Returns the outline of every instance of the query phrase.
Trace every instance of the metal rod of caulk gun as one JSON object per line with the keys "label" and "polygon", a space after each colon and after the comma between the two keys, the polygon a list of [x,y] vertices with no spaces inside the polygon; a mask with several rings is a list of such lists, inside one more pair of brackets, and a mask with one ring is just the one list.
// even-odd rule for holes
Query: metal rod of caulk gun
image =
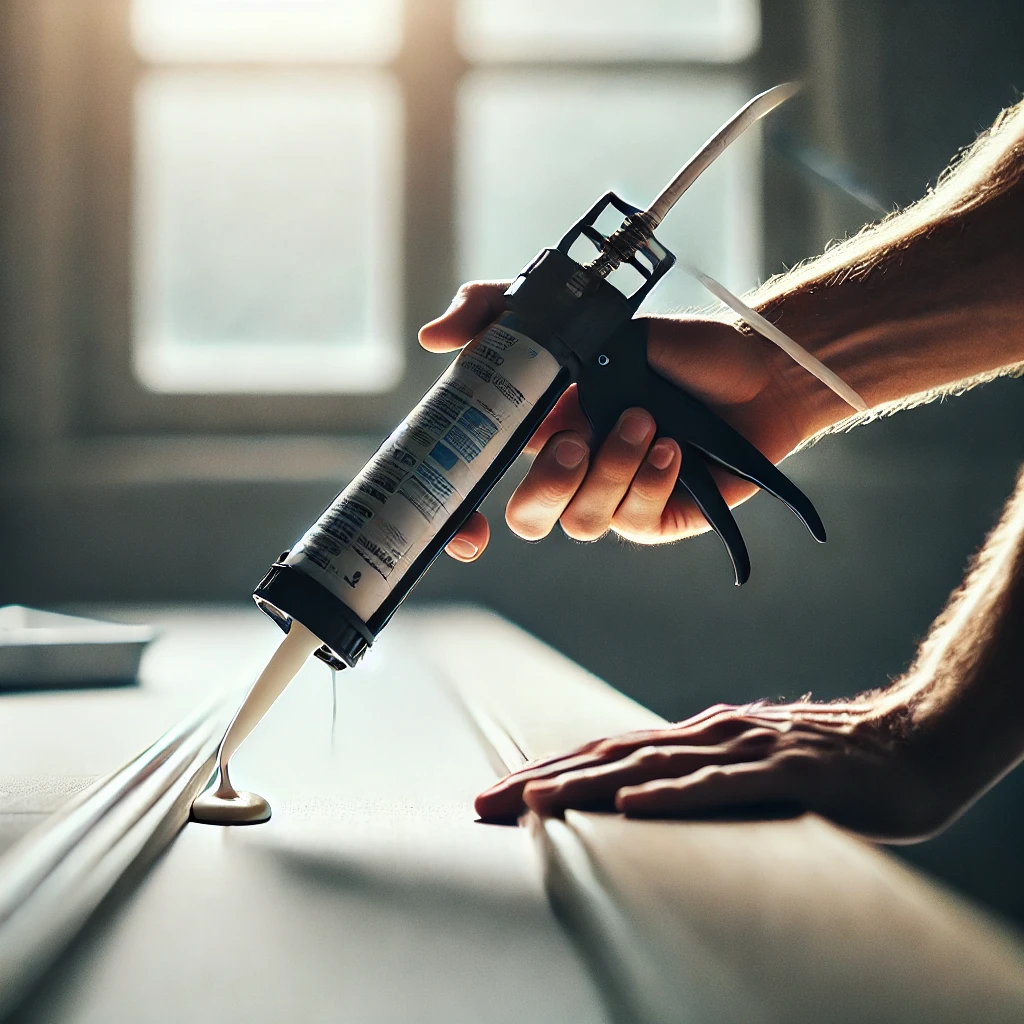
{"label": "metal rod of caulk gun", "polygon": [[627,217],[622,224],[607,240],[604,248],[589,267],[602,277],[606,277],[622,263],[632,258],[649,239],[669,211],[701,174],[737,139],[751,126],[795,94],[800,88],[799,83],[783,83],[767,90],[752,99],[712,136],[696,154],[685,164],[644,211]]}
{"label": "metal rod of caulk gun", "polygon": [[753,98],[710,138],[705,144],[681,169],[644,211],[643,215],[653,233],[669,211],[694,182],[722,153],[730,145],[752,125],[794,95],[800,88],[799,83],[784,83],[769,89]]}
{"label": "metal rod of caulk gun", "polygon": [[[626,217],[621,226],[607,239],[605,247],[590,266],[604,278],[646,243],[669,211],[701,174],[738,138],[751,126],[799,91],[799,83],[782,83],[754,97],[709,139],[705,144],[681,169],[644,211]],[[860,395],[814,356],[709,276],[691,266],[689,272],[756,331],[778,345],[800,365],[814,375],[859,412],[867,412],[868,406]]]}

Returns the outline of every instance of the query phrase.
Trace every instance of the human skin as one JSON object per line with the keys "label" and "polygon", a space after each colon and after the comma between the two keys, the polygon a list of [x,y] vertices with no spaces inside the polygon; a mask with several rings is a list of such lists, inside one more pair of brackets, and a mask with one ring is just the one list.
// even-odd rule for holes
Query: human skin
{"label": "human skin", "polygon": [[[943,613],[910,672],[895,685],[839,704],[721,706],[664,730],[607,740],[514,774],[477,798],[482,818],[513,818],[526,804],[550,814],[571,806],[615,806],[629,815],[690,813],[735,803],[795,802],[875,838],[901,842],[933,833],[1018,760],[1024,747],[1016,640],[1021,625],[1021,542],[1024,499],[1018,495],[980,556],[977,568]],[[861,417],[780,351],[730,318],[652,318],[647,358],[655,369],[707,403],[776,463],[823,434],[1021,369],[1024,354],[1024,103],[1007,112],[925,199],[784,276],[771,280],[747,300],[860,392],[872,411]],[[588,425],[570,389],[538,430],[526,450],[536,458],[505,512],[510,529],[530,541],[546,536],[558,521],[567,535],[587,542],[611,530],[636,543],[675,541],[708,528],[693,504],[673,493],[681,453],[673,440],[658,437],[656,425],[646,410],[628,409],[598,452],[590,453]],[[478,282],[463,286],[446,314],[421,329],[420,340],[427,349],[443,352],[463,345],[500,312],[503,284]],[[468,562],[483,552],[489,534],[485,518],[477,514],[448,546],[451,555]],[[745,501],[757,488],[724,473],[718,482],[730,506]]]}
{"label": "human skin", "polygon": [[566,755],[527,765],[477,797],[476,810],[484,820],[514,820],[526,806],[542,814],[561,814],[566,808],[616,810],[635,817],[692,815],[739,806],[781,804],[815,812],[877,841],[911,842],[936,834],[1024,757],[1024,687],[1021,683],[1024,641],[1024,473],[1001,521],[986,543],[964,585],[951,598],[905,677],[889,688],[837,703],[718,705],[680,724],[596,741]]}

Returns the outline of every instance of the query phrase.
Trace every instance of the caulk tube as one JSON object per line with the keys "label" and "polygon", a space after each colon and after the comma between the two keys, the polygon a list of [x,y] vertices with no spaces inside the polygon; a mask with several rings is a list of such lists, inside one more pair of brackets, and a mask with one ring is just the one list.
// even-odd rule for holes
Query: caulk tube
{"label": "caulk tube", "polygon": [[317,656],[335,667],[354,666],[432,562],[513,462],[571,381],[591,348],[629,319],[636,307],[617,290],[558,250],[544,250],[508,289],[506,311],[466,347],[364,467],[287,554],[275,564],[253,593],[257,604],[286,630],[294,617],[324,642]]}
{"label": "caulk tube", "polygon": [[464,348],[427,394],[285,557],[271,569],[254,594],[257,604],[279,621],[294,617],[325,643],[318,655],[332,665],[354,665],[408,591],[512,462],[570,382],[570,372],[546,349],[516,327],[523,326],[508,312]]}

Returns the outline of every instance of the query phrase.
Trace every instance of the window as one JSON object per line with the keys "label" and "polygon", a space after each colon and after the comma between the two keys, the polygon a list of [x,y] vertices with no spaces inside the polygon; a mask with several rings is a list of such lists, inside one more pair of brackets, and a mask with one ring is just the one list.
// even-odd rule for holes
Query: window
{"label": "window", "polygon": [[342,61],[380,63],[394,58],[402,42],[402,0],[265,0],[133,0],[131,26],[134,49],[147,63],[182,62],[194,63],[249,60],[282,63],[297,61],[332,63]]}
{"label": "window", "polygon": [[[641,208],[655,196],[681,165],[750,95],[743,72],[709,74],[708,65],[741,61],[757,50],[760,26],[757,0],[562,0],[519,0],[514,4],[464,0],[458,5],[457,36],[465,55],[477,63],[460,84],[457,176],[459,265],[461,277],[506,277],[551,243],[608,188]],[[752,130],[703,176],[657,234],[681,257],[742,290],[754,285],[761,271],[760,160],[757,132]],[[710,301],[697,282],[679,271],[663,281],[645,303],[646,312],[668,312]]]}
{"label": "window", "polygon": [[[651,198],[674,171],[753,91],[748,68],[761,43],[758,0],[521,0],[514,4],[475,0],[124,0],[123,38],[98,26],[91,52],[97,134],[91,153],[92,188],[101,198],[87,220],[95,263],[85,287],[95,296],[82,371],[83,418],[91,431],[386,431],[407,411],[438,372],[438,361],[416,350],[415,328],[442,309],[461,279],[512,276],[609,187],[639,206]],[[761,157],[757,132],[751,132],[700,180],[658,234],[666,245],[738,290],[754,284],[761,271]],[[685,274],[677,271],[658,287],[645,308],[663,312],[710,301]]]}
{"label": "window", "polygon": [[[403,373],[400,270],[401,148],[401,98],[391,74],[337,65],[379,64],[394,57],[401,39],[401,5],[397,0],[369,5],[353,0],[250,2],[243,0],[135,0],[132,23],[133,43],[146,66],[134,89],[134,156],[133,365],[140,382],[152,391],[194,393],[349,393],[389,391]],[[272,65],[254,71],[254,60]]]}
{"label": "window", "polygon": [[137,88],[135,109],[134,366],[141,382],[155,392],[353,392],[390,390],[403,368],[398,260],[401,191],[399,98],[389,78],[369,71],[345,76],[306,71],[222,76],[202,71],[169,71],[147,75]]}

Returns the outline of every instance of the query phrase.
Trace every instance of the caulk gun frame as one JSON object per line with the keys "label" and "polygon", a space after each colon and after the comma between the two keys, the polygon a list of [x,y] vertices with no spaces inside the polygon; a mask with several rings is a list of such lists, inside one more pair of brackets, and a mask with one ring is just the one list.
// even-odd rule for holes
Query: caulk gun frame
{"label": "caulk gun frame", "polygon": [[631,225],[643,212],[622,199],[615,193],[609,190],[565,234],[555,248],[568,257],[571,248],[579,238],[584,237],[592,243],[600,254],[609,254],[611,249],[616,249],[615,267],[625,261],[643,277],[644,283],[627,298],[635,311],[653,288],[676,263],[677,257],[657,241],[641,224],[628,244],[628,250],[618,251],[614,237],[623,235],[628,229],[620,226],[612,236],[606,236],[595,226],[598,219],[610,207],[624,215],[623,225]]}
{"label": "caulk gun frame", "polygon": [[799,91],[800,85],[793,83],[784,83],[769,89],[754,97],[729,119],[677,173],[645,210],[616,206],[626,216],[619,228],[606,238],[595,232],[587,235],[597,244],[598,236],[603,239],[598,255],[589,267],[603,279],[626,261],[638,269],[635,259],[636,253],[645,249],[662,220],[688,189],[719,156],[751,126]]}
{"label": "caulk gun frame", "polygon": [[[592,429],[591,448],[599,447],[625,408],[640,407],[650,411],[662,436],[673,437],[684,451],[678,482],[726,544],[739,584],[750,574],[744,541],[710,470],[713,465],[755,483],[788,504],[819,541],[825,532],[811,503],[766,457],[715,413],[647,365],[646,320],[635,318],[639,306],[677,259],[652,236],[663,214],[705,167],[748,126],[794,92],[784,85],[761,95],[736,114],[674,178],[647,210],[638,210],[610,191],[600,198],[554,247],[541,250],[505,291],[505,310],[451,365],[369,463],[332,502],[288,557],[275,563],[253,593],[258,605],[286,630],[294,619],[325,645],[316,653],[330,664],[355,666],[428,568],[511,465],[572,382]],[[467,458],[468,446],[452,433],[468,408],[488,422],[497,395],[508,407],[508,420]],[[403,501],[421,513],[422,522],[405,548],[390,541],[391,501]],[[642,283],[630,295],[609,281],[607,276],[624,263],[641,275]],[[621,225],[607,237],[595,226],[600,215],[611,207],[624,216]],[[599,249],[593,263],[581,264],[568,251],[582,237]],[[365,531],[380,519],[387,547]],[[446,475],[455,465],[474,466],[458,482]],[[358,602],[353,595],[359,580],[374,580],[376,588],[362,588]],[[351,571],[361,557],[372,572]],[[406,480],[423,486],[405,491]]]}

